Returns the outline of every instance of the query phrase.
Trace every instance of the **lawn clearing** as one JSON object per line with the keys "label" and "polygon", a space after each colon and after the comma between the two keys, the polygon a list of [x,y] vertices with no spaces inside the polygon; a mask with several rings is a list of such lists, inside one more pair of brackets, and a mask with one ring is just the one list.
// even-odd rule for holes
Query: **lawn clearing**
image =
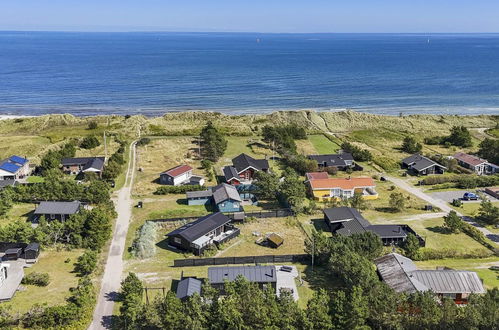
{"label": "lawn clearing", "polygon": [[[17,292],[11,301],[4,303],[4,306],[9,306],[13,312],[23,313],[27,311],[32,307],[34,303],[51,306],[64,303],[69,293],[69,288],[77,286],[78,280],[76,274],[72,272],[74,268],[74,264],[83,251],[79,250],[65,251],[48,250],[41,252],[38,262],[29,268],[25,268],[25,275],[33,272],[48,273],[50,277],[50,284],[46,287],[40,287],[32,285],[21,285],[26,290]],[[69,258],[69,262],[64,262]]]}
{"label": "lawn clearing", "polygon": [[11,209],[7,213],[3,218],[0,218],[0,224],[3,225],[20,220],[23,221],[28,221],[32,215],[32,214],[36,208],[36,204],[26,203],[15,203]]}
{"label": "lawn clearing", "polygon": [[323,135],[319,134],[320,135],[310,135],[309,134],[308,139],[312,144],[315,149],[317,154],[333,154],[335,153],[341,148],[339,144],[333,142]]}

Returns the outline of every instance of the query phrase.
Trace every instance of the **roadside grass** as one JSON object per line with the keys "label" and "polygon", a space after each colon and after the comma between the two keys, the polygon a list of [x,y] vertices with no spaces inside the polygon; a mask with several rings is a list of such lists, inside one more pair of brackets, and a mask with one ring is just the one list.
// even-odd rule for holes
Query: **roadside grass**
{"label": "roadside grass", "polygon": [[[40,287],[32,285],[21,285],[25,289],[22,291],[18,291],[11,301],[3,303],[3,306],[11,308],[11,311],[22,313],[27,312],[35,303],[43,305],[51,306],[64,303],[69,293],[69,288],[77,286],[78,278],[73,272],[74,264],[83,251],[81,250],[62,251],[50,250],[40,252],[39,261],[29,268],[25,268],[25,275],[34,272],[48,273],[50,277],[50,282],[48,286],[44,287]],[[64,262],[69,259],[68,263]]]}
{"label": "roadside grass", "polygon": [[495,287],[499,287],[499,272],[488,269],[490,266],[499,264],[499,257],[487,257],[489,258],[469,259],[446,259],[423,261],[417,261],[416,264],[420,269],[434,269],[437,267],[443,267],[443,266],[459,270],[464,270],[475,271],[484,282],[484,286],[488,289]]}
{"label": "roadside grass", "polygon": [[341,147],[338,144],[331,141],[323,135],[322,134],[318,135],[309,135],[307,139],[311,142],[315,149],[318,154],[333,154],[337,152]]}
{"label": "roadside grass", "polygon": [[412,229],[426,240],[426,246],[422,250],[426,249],[440,251],[454,251],[459,254],[468,254],[490,255],[493,253],[467,235],[463,233],[452,234],[447,232],[443,225],[443,218],[438,218],[419,220],[410,220],[398,219],[386,219],[384,220],[376,219],[371,223],[380,224],[408,224]]}
{"label": "roadside grass", "polygon": [[36,207],[36,204],[26,203],[15,203],[11,209],[7,213],[4,217],[0,218],[0,223],[2,226],[7,224],[13,222],[20,220],[24,221],[28,221]]}

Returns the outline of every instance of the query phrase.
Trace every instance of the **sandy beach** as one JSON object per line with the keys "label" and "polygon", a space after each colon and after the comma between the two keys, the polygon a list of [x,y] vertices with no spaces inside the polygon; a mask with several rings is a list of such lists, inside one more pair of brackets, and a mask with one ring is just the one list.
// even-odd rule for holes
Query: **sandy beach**
{"label": "sandy beach", "polygon": [[21,118],[29,118],[34,116],[28,116],[12,115],[0,115],[0,120],[14,119]]}

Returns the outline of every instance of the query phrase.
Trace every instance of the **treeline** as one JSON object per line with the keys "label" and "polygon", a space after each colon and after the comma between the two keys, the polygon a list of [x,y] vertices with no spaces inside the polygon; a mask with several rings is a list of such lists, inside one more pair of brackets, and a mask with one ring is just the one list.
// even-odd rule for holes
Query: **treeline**
{"label": "treeline", "polygon": [[447,146],[470,147],[472,146],[472,139],[471,135],[469,131],[466,127],[462,126],[453,126],[451,129],[450,135],[446,136],[440,136],[425,138],[423,143],[430,145],[437,145],[439,144]]}
{"label": "treeline", "polygon": [[283,172],[282,180],[274,173],[257,172],[254,177],[258,180],[254,182],[255,188],[255,192],[258,197],[270,201],[279,201],[283,207],[291,207],[295,212],[299,212],[303,211],[303,206],[306,195],[306,189],[298,175],[292,168],[288,167]]}
{"label": "treeline", "polygon": [[[472,295],[467,306],[463,308],[456,306],[452,300],[444,299],[442,303],[436,300],[432,293],[397,294],[380,280],[376,274],[374,265],[371,260],[381,254],[383,250],[381,242],[376,235],[369,233],[333,240],[317,232],[313,240],[307,241],[307,252],[314,252],[317,273],[311,272],[309,281],[324,287],[317,290],[307,304],[306,308],[300,308],[289,293],[283,292],[278,298],[272,288],[262,289],[241,277],[226,285],[226,293],[222,298],[218,291],[205,284],[202,291],[202,297],[196,294],[183,301],[177,299],[173,292],[168,292],[165,297],[159,295],[153,302],[147,305],[143,303],[143,287],[136,275],[132,273],[122,282],[120,317],[120,328],[131,329],[322,329],[496,329],[499,322],[499,289],[489,290],[484,296]],[[324,286],[319,277],[314,276],[320,272],[326,274],[326,279],[331,285]]]}

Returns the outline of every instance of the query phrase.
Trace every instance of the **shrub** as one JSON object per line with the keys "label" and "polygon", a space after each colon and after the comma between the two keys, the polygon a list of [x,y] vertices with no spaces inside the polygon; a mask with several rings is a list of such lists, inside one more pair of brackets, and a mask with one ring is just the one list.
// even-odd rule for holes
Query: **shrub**
{"label": "shrub", "polygon": [[80,147],[86,149],[92,149],[100,145],[100,143],[96,136],[89,136],[87,137],[85,137],[80,144]]}
{"label": "shrub", "polygon": [[88,128],[89,130],[93,130],[98,128],[98,123],[95,121],[91,121],[90,123],[89,121]]}
{"label": "shrub", "polygon": [[429,176],[420,181],[422,185],[432,185],[446,183],[452,182],[456,182],[459,180],[460,176],[454,175],[450,176],[436,175],[432,175],[434,176]]}
{"label": "shrub", "polygon": [[207,189],[202,186],[198,185],[183,185],[179,186],[162,186],[158,188],[157,189],[154,193],[156,195],[176,194],[180,194],[185,193],[189,191],[201,191]]}
{"label": "shrub", "polygon": [[142,259],[148,258],[154,256],[156,252],[157,225],[153,221],[148,221],[138,230],[138,236],[132,245],[131,250],[132,254],[136,257]]}
{"label": "shrub", "polygon": [[28,274],[23,278],[21,283],[23,284],[30,285],[42,286],[43,287],[47,286],[50,282],[50,277],[48,273],[43,273],[33,272]]}
{"label": "shrub", "polygon": [[451,203],[452,206],[458,207],[462,207],[463,204],[461,200],[459,199],[453,199],[453,201]]}
{"label": "shrub", "polygon": [[97,264],[97,258],[98,256],[96,251],[91,250],[87,250],[79,257],[78,257],[77,261],[75,264],[75,272],[79,274],[79,276],[83,276],[91,274],[96,268]]}
{"label": "shrub", "polygon": [[487,240],[484,234],[478,229],[472,225],[466,222],[462,221],[462,226],[461,230],[469,236],[484,246],[490,249],[491,250],[495,251],[495,247],[490,244]]}
{"label": "shrub", "polygon": [[136,145],[139,146],[144,146],[150,144],[151,140],[150,138],[144,137],[142,138],[138,141]]}

